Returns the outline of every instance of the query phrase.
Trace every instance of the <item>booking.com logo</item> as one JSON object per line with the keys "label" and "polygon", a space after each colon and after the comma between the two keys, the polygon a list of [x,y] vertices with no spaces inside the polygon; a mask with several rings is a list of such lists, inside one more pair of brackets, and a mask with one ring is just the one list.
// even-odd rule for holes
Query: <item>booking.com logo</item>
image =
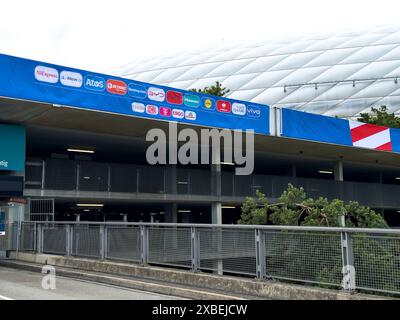
{"label": "booking.com logo", "polygon": [[[154,142],[147,148],[146,155],[146,159],[148,163],[152,165],[159,164],[181,164],[185,165],[190,164],[220,164],[221,148],[221,139],[223,139],[223,163],[233,163],[243,167],[236,167],[234,172],[238,175],[251,175],[254,169],[254,130],[248,130],[244,131],[240,130],[233,131],[225,129],[200,129],[200,137],[195,129],[187,128],[183,129],[178,132],[177,123],[170,122],[168,135],[164,130],[158,128],[149,130],[146,135],[146,141]],[[195,113],[191,111],[185,111],[185,118],[195,117]],[[245,153],[243,156],[243,147],[245,144]],[[210,149],[211,151],[211,162],[210,159]],[[178,148],[178,143],[182,143]],[[188,112],[194,113],[189,115]]]}

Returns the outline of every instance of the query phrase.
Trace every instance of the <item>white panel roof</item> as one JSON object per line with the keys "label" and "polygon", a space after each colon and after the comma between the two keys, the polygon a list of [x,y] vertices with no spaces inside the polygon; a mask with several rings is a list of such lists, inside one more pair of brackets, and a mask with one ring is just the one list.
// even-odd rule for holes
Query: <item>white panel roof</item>
{"label": "white panel roof", "polygon": [[152,83],[166,85],[183,89],[200,88],[211,85],[217,80],[231,90],[227,97],[329,115],[336,115],[352,117],[369,110],[371,106],[386,105],[390,110],[400,114],[400,79],[395,84],[394,77],[400,77],[400,26],[385,26],[367,29],[300,36],[253,42],[226,43],[208,48],[186,51],[167,56],[152,57],[134,62],[115,69],[115,75]]}

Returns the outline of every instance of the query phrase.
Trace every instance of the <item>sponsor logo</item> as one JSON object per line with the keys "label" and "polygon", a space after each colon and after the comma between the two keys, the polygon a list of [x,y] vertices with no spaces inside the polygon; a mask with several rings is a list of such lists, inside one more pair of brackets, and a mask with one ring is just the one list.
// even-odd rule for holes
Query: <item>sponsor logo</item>
{"label": "sponsor logo", "polygon": [[79,73],[68,71],[62,71],[60,75],[60,81],[63,85],[67,86],[76,87],[78,88],[82,86],[83,80],[82,75]]}
{"label": "sponsor logo", "polygon": [[231,111],[231,103],[227,101],[222,100],[218,100],[217,103],[217,110],[220,112],[226,113],[230,113]]}
{"label": "sponsor logo", "polygon": [[160,107],[159,112],[160,115],[164,117],[171,117],[171,109],[167,107]]}
{"label": "sponsor logo", "polygon": [[147,105],[146,108],[146,113],[152,115],[158,115],[158,107],[154,105]]}
{"label": "sponsor logo", "polygon": [[0,167],[8,168],[8,161],[4,160],[1,160],[0,163]]}
{"label": "sponsor logo", "polygon": [[195,108],[199,107],[200,103],[200,98],[196,95],[185,95],[184,98],[184,104],[189,107],[193,107]]}
{"label": "sponsor logo", "polygon": [[128,86],[128,94],[133,97],[135,98],[144,99],[147,97],[147,92],[145,87],[144,86],[131,83]]}
{"label": "sponsor logo", "polygon": [[168,103],[173,104],[177,104],[179,105],[183,103],[183,94],[179,92],[169,90],[171,91],[167,91],[166,95],[166,99]]}
{"label": "sponsor logo", "polygon": [[213,99],[209,98],[203,98],[202,101],[202,107],[205,109],[210,110],[214,110],[215,108],[215,101]]}
{"label": "sponsor logo", "polygon": [[53,68],[42,66],[36,66],[35,69],[34,73],[35,77],[38,81],[50,83],[57,83],[59,79],[59,74],[57,70]]}
{"label": "sponsor logo", "polygon": [[241,115],[242,116],[246,114],[246,108],[245,104],[239,103],[233,103],[232,106],[232,113],[237,115]]}
{"label": "sponsor logo", "polygon": [[149,99],[154,101],[163,102],[165,99],[165,92],[163,89],[154,87],[149,87],[147,93]]}
{"label": "sponsor logo", "polygon": [[172,113],[173,118],[182,119],[184,118],[184,111],[180,109],[174,109],[173,108]]}
{"label": "sponsor logo", "polygon": [[96,76],[90,75],[88,75],[84,77],[84,87],[89,90],[98,91],[104,91],[105,89],[105,81],[103,78]]}
{"label": "sponsor logo", "polygon": [[111,79],[107,80],[107,86],[106,84],[107,90],[108,92],[113,94],[124,95],[127,93],[127,86],[125,82],[118,80]]}
{"label": "sponsor logo", "polygon": [[260,117],[261,113],[261,109],[259,107],[255,106],[248,106],[247,109],[247,114],[249,117],[258,118]]}
{"label": "sponsor logo", "polygon": [[145,105],[141,103],[137,103],[135,102],[131,104],[132,108],[132,111],[140,113],[144,113],[145,111]]}
{"label": "sponsor logo", "polygon": [[188,120],[196,120],[197,116],[195,112],[191,111],[185,111],[185,118]]}

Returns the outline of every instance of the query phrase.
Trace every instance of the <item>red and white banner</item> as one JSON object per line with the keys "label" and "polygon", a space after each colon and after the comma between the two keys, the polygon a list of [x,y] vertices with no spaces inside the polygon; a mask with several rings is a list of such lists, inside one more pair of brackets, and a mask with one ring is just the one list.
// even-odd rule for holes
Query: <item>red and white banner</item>
{"label": "red and white banner", "polygon": [[392,146],[390,132],[390,128],[385,127],[376,125],[353,121],[350,120],[349,123],[351,135],[352,142],[353,146],[372,149],[386,151],[392,151]]}

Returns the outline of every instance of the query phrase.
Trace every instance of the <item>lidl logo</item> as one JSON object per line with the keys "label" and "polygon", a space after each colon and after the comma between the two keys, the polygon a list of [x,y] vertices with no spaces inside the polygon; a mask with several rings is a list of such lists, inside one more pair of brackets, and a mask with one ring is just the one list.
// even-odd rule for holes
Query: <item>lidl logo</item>
{"label": "lidl logo", "polygon": [[146,113],[152,115],[157,115],[158,113],[158,107],[154,105],[147,105],[146,108]]}
{"label": "lidl logo", "polygon": [[119,80],[109,79],[111,80],[107,80],[107,86],[106,84],[107,90],[108,92],[113,94],[124,95],[127,93],[127,86],[125,82]]}
{"label": "lidl logo", "polygon": [[213,99],[209,98],[203,98],[202,101],[202,107],[205,109],[210,110],[214,110],[215,108],[215,101]]}
{"label": "lidl logo", "polygon": [[179,92],[170,90],[166,92],[166,101],[171,104],[181,105],[183,102],[183,94]]}
{"label": "lidl logo", "polygon": [[220,112],[226,113],[230,113],[231,111],[231,103],[227,101],[222,100],[218,100],[217,103],[217,110]]}
{"label": "lidl logo", "polygon": [[244,116],[246,113],[246,108],[245,104],[235,102],[235,103],[232,104],[232,113],[236,115],[239,115]]}
{"label": "lidl logo", "polygon": [[135,83],[130,83],[128,86],[128,94],[133,97],[136,98],[141,99],[145,99],[147,96],[147,91],[145,87],[141,85],[133,84]]}
{"label": "lidl logo", "polygon": [[84,79],[84,85],[86,89],[96,91],[104,91],[105,89],[105,80],[102,78],[97,76],[91,75],[86,75]]}
{"label": "lidl logo", "polygon": [[257,106],[248,106],[247,109],[247,114],[249,117],[258,118],[260,117],[261,113],[261,109]]}
{"label": "lidl logo", "polygon": [[164,117],[171,117],[171,109],[167,107],[160,107],[159,110],[159,114]]}
{"label": "lidl logo", "polygon": [[154,87],[149,87],[147,93],[149,99],[154,101],[163,102],[165,99],[165,93],[163,89]]}
{"label": "lidl logo", "polygon": [[200,103],[200,98],[196,95],[190,95],[188,94],[184,96],[184,103],[186,106],[195,108],[199,107]]}

